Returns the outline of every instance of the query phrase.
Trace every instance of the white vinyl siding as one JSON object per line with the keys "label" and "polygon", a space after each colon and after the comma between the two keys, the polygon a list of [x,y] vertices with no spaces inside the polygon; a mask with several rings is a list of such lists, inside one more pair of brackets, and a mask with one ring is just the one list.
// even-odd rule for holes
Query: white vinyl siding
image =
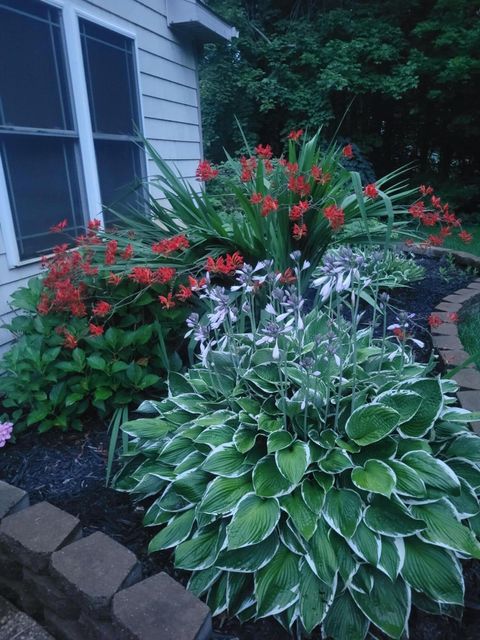
{"label": "white vinyl siding", "polygon": [[[200,188],[194,177],[196,167],[202,155],[197,71],[196,46],[184,40],[179,40],[167,25],[165,0],[51,0],[54,6],[67,9],[73,8],[78,17],[97,22],[101,26],[122,32],[134,38],[138,71],[144,135],[161,155],[175,166],[183,177],[187,178],[195,188]],[[5,210],[0,202],[0,324],[9,320],[12,313],[7,303],[11,293],[39,271],[38,263],[15,265],[7,255],[5,243],[14,241],[10,235],[1,231],[6,227]],[[0,329],[0,354],[6,349],[12,337],[5,331]],[[146,164],[148,175],[155,175],[155,166],[148,160]],[[159,198],[159,193],[154,189],[151,194]]]}

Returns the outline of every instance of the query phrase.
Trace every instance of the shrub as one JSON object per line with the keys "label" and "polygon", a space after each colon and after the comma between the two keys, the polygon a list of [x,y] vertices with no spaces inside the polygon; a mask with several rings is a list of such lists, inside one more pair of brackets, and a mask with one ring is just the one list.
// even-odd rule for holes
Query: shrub
{"label": "shrub", "polygon": [[[190,333],[200,346],[200,363],[185,374],[170,373],[168,397],[158,402],[146,401],[138,411],[157,415],[127,422],[121,428],[131,438],[123,469],[117,478],[117,488],[151,502],[144,519],[145,526],[163,527],[151,540],[150,551],[175,548],[175,567],[192,572],[188,588],[206,600],[215,615],[225,612],[244,621],[273,615],[287,628],[296,627],[298,636],[321,625],[324,634],[337,640],[363,639],[373,626],[395,639],[407,634],[411,603],[429,612],[457,615],[465,594],[459,559],[480,556],[479,532],[480,440],[465,424],[476,416],[453,407],[454,382],[428,377],[429,366],[413,362],[408,346],[408,318],[403,315],[389,337],[373,339],[373,329],[359,326],[358,301],[370,282],[362,274],[362,262],[339,264],[335,274],[321,276],[317,286],[330,288],[323,307],[305,314],[300,279],[309,266],[297,262],[286,287],[279,287],[281,275],[270,272],[268,264],[241,270],[232,293],[207,284],[202,293],[211,310],[203,320],[194,314],[189,320]],[[253,310],[259,289],[266,289],[269,297],[258,324]],[[342,319],[343,306],[348,305],[352,323]]]}

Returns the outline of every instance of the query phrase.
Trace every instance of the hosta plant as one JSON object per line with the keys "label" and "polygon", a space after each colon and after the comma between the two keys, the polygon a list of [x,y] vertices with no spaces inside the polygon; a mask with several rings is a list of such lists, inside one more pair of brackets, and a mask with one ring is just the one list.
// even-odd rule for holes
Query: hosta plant
{"label": "hosta plant", "polygon": [[304,314],[302,301],[292,289],[275,286],[258,322],[241,319],[225,301],[221,333],[210,324],[218,319],[219,303],[208,317],[208,326],[196,317],[190,319],[191,332],[201,347],[201,362],[184,375],[170,374],[168,397],[160,402],[143,402],[139,411],[155,415],[128,422],[121,428],[131,438],[124,466],[117,478],[117,488],[149,501],[144,524],[156,528],[149,550],[174,549],[176,567],[192,572],[188,588],[206,600],[215,615],[226,612],[242,621],[274,615],[285,627],[295,629],[298,637],[320,627],[325,636],[338,640],[360,640],[379,629],[389,637],[400,638],[407,634],[411,603],[427,611],[457,616],[463,603],[464,588],[460,559],[480,557],[479,529],[480,439],[467,426],[474,416],[454,407],[454,382],[428,376],[428,367],[413,362],[406,345],[396,338],[375,341],[370,330],[348,323],[333,311],[342,303],[330,298],[321,309]]}

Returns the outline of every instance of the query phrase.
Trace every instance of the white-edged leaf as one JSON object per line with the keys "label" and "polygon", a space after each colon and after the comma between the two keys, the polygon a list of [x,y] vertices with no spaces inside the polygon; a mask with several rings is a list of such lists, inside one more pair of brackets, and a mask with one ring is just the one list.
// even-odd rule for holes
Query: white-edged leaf
{"label": "white-edged leaf", "polygon": [[317,515],[321,513],[325,499],[325,491],[321,488],[317,482],[306,477],[301,484],[301,491],[303,499],[308,507],[312,511]]}
{"label": "white-edged leaf", "polygon": [[397,494],[406,495],[418,498],[422,498],[426,496],[426,489],[424,481],[414,469],[404,463],[397,460],[389,460],[385,462],[395,472],[396,478],[396,485],[395,490]]}
{"label": "white-edged leaf", "polygon": [[424,451],[413,451],[406,454],[402,457],[402,462],[415,470],[420,477],[426,484],[451,494],[456,495],[460,495],[460,483],[458,478],[451,468],[447,464]]}
{"label": "white-edged leaf", "polygon": [[441,386],[439,380],[435,378],[425,378],[412,381],[411,379],[404,382],[398,387],[403,390],[407,386],[409,391],[415,392],[423,398],[417,411],[411,420],[404,423],[399,427],[399,431],[407,437],[419,438],[424,436],[431,428],[441,413],[443,406],[443,395]]}
{"label": "white-edged leaf", "polygon": [[328,585],[320,580],[303,559],[300,563],[299,582],[299,608],[300,618],[307,633],[311,633],[315,627],[321,624],[333,600],[336,587],[336,580],[331,584]]}
{"label": "white-edged leaf", "polygon": [[307,554],[306,559],[313,572],[325,583],[330,584],[333,580],[338,569],[338,565],[335,551],[328,534],[330,530],[324,519],[320,519],[318,523],[316,531],[307,545]]}
{"label": "white-edged leaf", "polygon": [[255,594],[257,602],[257,617],[265,617],[271,615],[275,615],[285,610],[298,599],[298,586],[299,576],[298,565],[299,561],[298,557],[281,544],[276,554],[269,564],[264,567],[259,571],[255,573]]}
{"label": "white-edged leaf", "polygon": [[228,549],[236,549],[260,543],[264,540],[272,533],[276,526],[280,517],[280,508],[277,499],[273,498],[262,498],[254,494],[247,494],[240,501],[227,528],[227,537]]}
{"label": "white-edged leaf", "polygon": [[210,567],[210,568],[194,572],[191,576],[188,583],[188,590],[198,597],[205,593],[219,577],[221,573],[221,570],[215,566]]}
{"label": "white-edged leaf", "polygon": [[427,525],[420,519],[418,519],[409,514],[408,510],[393,498],[389,499],[382,496],[376,495],[365,511],[364,521],[367,526],[374,531],[383,535],[395,537],[412,535],[424,529]]}
{"label": "white-edged leaf", "polygon": [[363,504],[361,498],[355,491],[348,489],[340,489],[332,488],[326,495],[323,513],[325,519],[332,528],[345,538],[351,537],[354,533],[362,517]]}
{"label": "white-edged leaf", "polygon": [[446,450],[446,455],[450,457],[455,457],[468,458],[470,461],[478,463],[480,462],[480,436],[473,434],[463,434],[456,437]]}
{"label": "white-edged leaf", "polygon": [[281,474],[277,466],[273,455],[267,455],[256,463],[252,476],[254,490],[257,495],[261,497],[274,497],[288,494],[292,489],[294,485]]}
{"label": "white-edged leaf", "polygon": [[167,525],[158,533],[153,537],[149,544],[148,549],[150,553],[175,546],[187,539],[191,531],[195,518],[195,509],[191,509],[174,516]]}
{"label": "white-edged leaf", "polygon": [[244,454],[239,452],[233,444],[223,444],[217,447],[210,452],[202,466],[203,470],[224,477],[238,477],[242,475],[251,468],[251,464],[247,462]]}
{"label": "white-edged leaf", "polygon": [[304,502],[300,489],[299,488],[290,494],[280,499],[281,508],[286,511],[298,531],[304,539],[308,541],[314,533],[317,525],[318,516],[313,513]]}
{"label": "white-edged leaf", "polygon": [[378,493],[383,495],[389,497],[395,487],[396,480],[396,476],[393,470],[384,462],[377,460],[368,460],[363,467],[357,467],[353,469],[351,474],[352,482],[359,488],[368,492]]}
{"label": "white-edged leaf", "polygon": [[267,449],[268,453],[274,453],[279,450],[284,449],[292,445],[294,438],[289,432],[284,430],[281,430],[270,433],[267,440]]}
{"label": "white-edged leaf", "polygon": [[145,438],[159,438],[176,428],[174,424],[160,418],[141,418],[139,419],[126,422],[121,425],[121,430],[125,433],[134,437]]}
{"label": "white-edged leaf", "polygon": [[348,590],[346,590],[335,597],[334,601],[328,611],[322,627],[323,636],[337,640],[364,640],[367,634],[369,626],[369,621],[355,603]]}
{"label": "white-edged leaf", "polygon": [[211,426],[207,428],[202,428],[202,430],[195,439],[195,442],[209,445],[212,449],[220,446],[224,444],[231,443],[235,433],[233,428],[229,426],[221,425],[219,426]]}
{"label": "white-edged leaf", "polygon": [[351,439],[358,444],[364,446],[377,442],[393,431],[398,424],[400,419],[400,414],[392,408],[378,404],[372,404],[360,407],[353,412],[348,419],[345,428],[346,432]]}
{"label": "white-edged leaf", "polygon": [[275,460],[280,473],[291,483],[295,485],[301,481],[310,462],[310,451],[308,445],[301,441],[297,440],[290,447],[275,451]]}
{"label": "white-edged leaf", "polygon": [[253,490],[250,474],[246,474],[242,476],[233,478],[217,477],[208,485],[199,506],[200,511],[211,514],[227,514],[233,511],[242,497]]}
{"label": "white-edged leaf", "polygon": [[179,544],[176,549],[175,554],[175,566],[180,569],[191,570],[197,570],[206,569],[213,566],[225,539],[225,529],[215,524],[204,528],[196,533],[194,537]]}
{"label": "white-edged leaf", "polygon": [[405,555],[405,549],[404,538],[391,538],[382,536],[381,543],[381,554],[378,569],[382,571],[393,581],[395,581],[399,574],[403,566]]}
{"label": "white-edged leaf", "polygon": [[267,564],[273,557],[276,553],[279,543],[278,536],[275,532],[259,544],[249,546],[238,549],[221,551],[216,561],[216,565],[222,569],[232,572],[247,573],[252,573],[258,570]]}
{"label": "white-edged leaf", "polygon": [[361,520],[355,532],[352,537],[346,540],[348,544],[358,556],[373,566],[377,566],[379,562],[381,551],[381,538],[370,529]]}

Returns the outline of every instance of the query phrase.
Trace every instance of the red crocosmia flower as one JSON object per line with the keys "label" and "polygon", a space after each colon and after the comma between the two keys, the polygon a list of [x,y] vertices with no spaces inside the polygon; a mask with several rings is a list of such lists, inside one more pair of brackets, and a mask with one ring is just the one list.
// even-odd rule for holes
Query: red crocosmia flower
{"label": "red crocosmia flower", "polygon": [[179,235],[173,237],[169,239],[164,239],[157,242],[152,245],[152,252],[163,255],[169,255],[169,254],[179,250],[189,248],[189,242],[185,235]]}
{"label": "red crocosmia flower", "polygon": [[425,212],[425,207],[424,202],[420,201],[416,203],[415,203],[409,207],[408,211],[412,216],[413,217],[417,219],[421,219]]}
{"label": "red crocosmia flower", "polygon": [[150,268],[144,267],[134,267],[130,273],[128,274],[128,278],[135,282],[139,284],[148,285],[152,284],[154,280],[154,276],[153,272]]}
{"label": "red crocosmia flower", "polygon": [[439,233],[441,237],[446,237],[451,235],[451,231],[450,227],[446,226],[442,226]]}
{"label": "red crocosmia flower", "polygon": [[406,336],[406,334],[404,330],[400,327],[397,327],[393,328],[393,333],[398,339],[402,341],[405,340]]}
{"label": "red crocosmia flower", "polygon": [[53,252],[56,257],[60,256],[64,254],[68,251],[69,247],[69,245],[65,243],[63,244],[57,245],[53,248]]}
{"label": "red crocosmia flower", "polygon": [[294,175],[290,175],[288,182],[288,189],[293,192],[301,196],[299,197],[304,197],[310,194],[311,188],[308,182],[306,182],[305,178],[302,176],[295,177]]}
{"label": "red crocosmia flower", "polygon": [[118,247],[118,243],[116,240],[112,240],[107,243],[105,253],[104,263],[107,265],[115,264],[116,260],[116,255]]}
{"label": "red crocosmia flower", "polygon": [[91,231],[98,231],[101,225],[101,221],[97,219],[93,219],[88,222],[88,229]]}
{"label": "red crocosmia flower", "polygon": [[84,263],[80,265],[80,266],[82,270],[85,274],[90,276],[94,276],[98,275],[99,270],[98,267],[94,267],[88,262],[84,262]]}
{"label": "red crocosmia flower", "polygon": [[40,315],[47,315],[49,312],[51,308],[51,304],[49,299],[48,296],[43,295],[42,297],[41,295],[39,302],[37,306],[37,310]]}
{"label": "red crocosmia flower", "polygon": [[272,211],[276,211],[278,208],[278,201],[271,196],[270,195],[266,195],[263,201],[261,212],[262,217],[267,217]]}
{"label": "red crocosmia flower", "polygon": [[452,312],[447,315],[449,322],[456,323],[458,322],[459,318],[458,313],[456,312]]}
{"label": "red crocosmia flower", "polygon": [[89,332],[91,336],[98,336],[103,334],[104,333],[104,329],[102,326],[96,325],[93,323],[89,323]]}
{"label": "red crocosmia flower", "polygon": [[441,318],[437,315],[432,313],[428,318],[428,323],[431,328],[435,328],[440,326],[443,322]]}
{"label": "red crocosmia flower", "polygon": [[471,242],[473,239],[473,235],[466,231],[467,230],[462,230],[458,235],[461,241],[467,244]]}
{"label": "red crocosmia flower", "polygon": [[405,245],[408,246],[413,246],[414,244],[414,240],[411,238],[407,238],[405,241]]}
{"label": "red crocosmia flower", "polygon": [[53,233],[60,233],[67,227],[68,223],[67,219],[65,219],[50,228],[50,232]]}
{"label": "red crocosmia flower", "polygon": [[272,158],[273,154],[271,146],[268,144],[264,146],[260,144],[256,147],[255,146],[255,151],[259,157],[263,159],[267,159],[267,160]]}
{"label": "red crocosmia flower", "polygon": [[438,235],[429,235],[428,238],[428,243],[433,246],[440,246],[443,244],[444,240],[443,236]]}
{"label": "red crocosmia flower", "polygon": [[111,308],[111,304],[105,301],[99,301],[99,302],[95,304],[92,308],[93,315],[97,316],[102,317],[106,315],[110,312]]}
{"label": "red crocosmia flower", "polygon": [[432,206],[438,209],[442,209],[441,199],[439,197],[435,196],[432,195],[431,200]]}
{"label": "red crocosmia flower", "polygon": [[240,159],[240,164],[242,169],[240,178],[242,182],[248,182],[254,177],[254,173],[256,169],[257,165],[257,160],[253,157],[247,158],[243,155]]}
{"label": "red crocosmia flower", "polygon": [[215,260],[214,258],[208,256],[205,268],[208,272],[226,275],[232,275],[239,268],[243,265],[244,259],[238,251],[230,255],[229,253],[224,257],[221,256]]}
{"label": "red crocosmia flower", "polygon": [[368,198],[374,199],[378,197],[378,191],[375,184],[373,183],[365,186],[364,191],[365,196],[370,197]]}
{"label": "red crocosmia flower", "polygon": [[448,211],[446,213],[444,209],[444,215],[443,213],[442,221],[446,224],[456,227],[460,226],[461,222],[456,216],[454,212]]}
{"label": "red crocosmia flower", "polygon": [[261,203],[263,199],[263,195],[260,193],[253,193],[251,197],[250,198],[250,202],[253,204],[257,204]]}
{"label": "red crocosmia flower", "polygon": [[431,186],[421,185],[420,185],[419,189],[420,193],[424,196],[427,196],[433,194],[433,189]]}
{"label": "red crocosmia flower", "polygon": [[176,271],[174,268],[166,267],[159,267],[155,272],[153,277],[155,282],[161,284],[166,284],[172,280],[176,276]]}
{"label": "red crocosmia flower", "polygon": [[220,171],[213,169],[211,163],[207,160],[200,161],[196,171],[196,178],[200,181],[206,182],[211,180],[217,177]]}
{"label": "red crocosmia flower", "polygon": [[269,174],[273,172],[274,168],[273,164],[270,159],[265,159],[264,162],[264,167],[267,174]]}
{"label": "red crocosmia flower", "polygon": [[187,287],[183,285],[180,285],[175,297],[179,300],[183,302],[184,302],[190,298],[193,294],[192,289]]}
{"label": "red crocosmia flower", "polygon": [[289,213],[289,219],[293,221],[301,220],[309,208],[309,203],[306,201],[301,201],[296,205],[292,206]]}
{"label": "red crocosmia flower", "polygon": [[115,286],[119,285],[122,279],[120,275],[115,274],[111,271],[110,273],[107,280],[108,284]]}
{"label": "red crocosmia flower", "polygon": [[72,334],[66,330],[65,330],[64,334],[65,338],[63,343],[65,347],[72,350],[76,348],[78,344],[78,341],[73,334]]}
{"label": "red crocosmia flower", "polygon": [[288,138],[289,140],[298,141],[301,136],[302,136],[304,132],[303,129],[298,129],[300,130],[293,130],[288,134]]}
{"label": "red crocosmia flower", "polygon": [[206,278],[203,278],[197,279],[190,275],[188,277],[189,285],[192,291],[197,291],[202,289],[206,284]]}
{"label": "red crocosmia flower", "polygon": [[128,260],[133,257],[134,252],[131,244],[127,244],[122,254],[122,259],[127,260]]}
{"label": "red crocosmia flower", "polygon": [[347,145],[343,147],[342,152],[343,156],[348,159],[352,159],[354,157],[353,148],[351,144],[347,144]]}
{"label": "red crocosmia flower", "polygon": [[279,279],[280,283],[283,284],[291,284],[295,283],[297,279],[292,270],[289,266],[281,275]]}
{"label": "red crocosmia flower", "polygon": [[289,175],[295,175],[298,173],[299,167],[298,163],[296,162],[293,163],[287,162],[285,166],[286,170]]}
{"label": "red crocosmia flower", "polygon": [[344,213],[343,209],[340,208],[335,205],[330,205],[324,209],[324,214],[325,218],[329,221],[330,227],[335,231],[339,230],[344,224],[345,220]]}
{"label": "red crocosmia flower", "polygon": [[176,306],[176,302],[173,298],[171,291],[167,296],[160,295],[158,298],[163,308],[168,310]]}
{"label": "red crocosmia flower", "polygon": [[434,212],[427,212],[429,213],[424,213],[420,218],[421,223],[425,226],[432,227],[436,225],[440,220],[440,216],[438,213]]}
{"label": "red crocosmia flower", "polygon": [[307,230],[307,225],[303,223],[299,225],[295,223],[293,226],[292,235],[293,239],[298,240],[307,235],[308,229]]}

